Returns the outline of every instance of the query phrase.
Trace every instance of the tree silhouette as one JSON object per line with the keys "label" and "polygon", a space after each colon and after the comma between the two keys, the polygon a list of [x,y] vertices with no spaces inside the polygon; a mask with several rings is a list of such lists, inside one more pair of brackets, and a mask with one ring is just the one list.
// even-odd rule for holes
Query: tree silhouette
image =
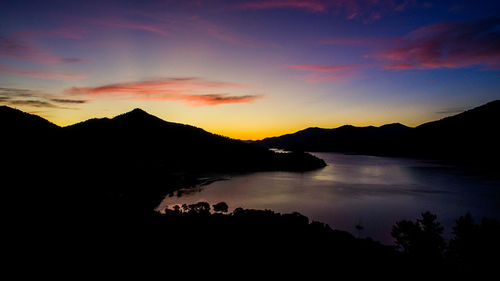
{"label": "tree silhouette", "polygon": [[179,205],[175,205],[174,204],[173,209],[176,213],[179,213],[181,208],[180,207]]}
{"label": "tree silhouette", "polygon": [[361,232],[364,228],[360,223],[356,225],[355,228],[357,229],[358,233],[358,238],[360,238],[361,234]]}
{"label": "tree silhouette", "polygon": [[437,220],[437,216],[429,212],[426,212],[421,215],[422,218],[416,220],[421,228],[421,235],[419,243],[421,247],[422,255],[434,260],[438,260],[442,258],[442,255],[445,247],[445,243],[442,234],[444,229],[441,225]]}
{"label": "tree silhouette", "polygon": [[202,214],[207,215],[205,214],[210,214],[210,204],[206,202],[199,202],[194,204],[188,205],[189,211],[191,213],[198,214]]}
{"label": "tree silhouette", "polygon": [[228,205],[224,202],[220,202],[218,203],[214,205],[213,204],[213,209],[215,212],[219,212],[224,213],[228,212]]}
{"label": "tree silhouette", "polygon": [[446,254],[449,261],[456,266],[456,271],[463,272],[481,271],[488,267],[495,268],[494,262],[498,260],[498,254],[500,251],[500,243],[498,238],[500,237],[500,223],[494,219],[483,218],[480,224],[476,224],[470,213],[457,219],[455,227],[453,229],[454,238],[450,240],[448,250]]}
{"label": "tree silhouette", "polygon": [[415,222],[404,220],[397,222],[393,227],[391,234],[395,239],[396,245],[403,250],[406,254],[420,262],[437,265],[442,258],[442,255],[445,247],[445,243],[442,237],[443,228],[437,220],[437,216],[429,212],[421,213],[421,218]]}
{"label": "tree silhouette", "polygon": [[397,222],[393,227],[391,233],[392,236],[395,240],[397,247],[402,249],[406,253],[410,254],[415,252],[415,248],[419,245],[415,245],[418,239],[418,234],[420,230],[419,225],[411,221],[406,220],[402,220]]}

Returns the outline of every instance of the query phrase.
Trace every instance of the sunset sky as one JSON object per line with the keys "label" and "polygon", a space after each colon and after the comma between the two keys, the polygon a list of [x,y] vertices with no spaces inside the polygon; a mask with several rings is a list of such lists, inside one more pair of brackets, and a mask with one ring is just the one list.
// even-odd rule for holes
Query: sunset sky
{"label": "sunset sky", "polygon": [[68,125],[95,117],[112,117],[138,107],[165,120],[193,125],[215,133],[242,139],[255,139],[289,133],[312,126],[331,128],[346,124],[361,126],[398,122],[412,126],[451,115],[496,99],[500,99],[500,1],[362,0],[254,0],[238,1],[234,0],[80,1],[0,1],[0,103],[39,115],[59,125]]}

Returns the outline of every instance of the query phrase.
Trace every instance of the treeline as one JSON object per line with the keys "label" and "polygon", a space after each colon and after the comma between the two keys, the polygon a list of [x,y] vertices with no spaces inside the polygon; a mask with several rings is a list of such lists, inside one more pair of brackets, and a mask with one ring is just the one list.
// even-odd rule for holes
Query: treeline
{"label": "treeline", "polygon": [[222,202],[211,206],[206,201],[195,204],[172,206],[163,213],[139,214],[118,209],[113,212],[80,216],[89,206],[81,205],[73,207],[77,210],[60,209],[64,216],[56,217],[39,209],[30,209],[30,216],[16,219],[6,230],[6,234],[13,233],[5,241],[15,241],[15,255],[56,265],[56,269],[69,268],[76,272],[88,272],[96,263],[107,268],[121,269],[146,265],[158,271],[207,274],[224,274],[235,271],[247,277],[277,276],[284,278],[304,275],[311,279],[327,276],[332,278],[349,276],[353,279],[380,277],[403,279],[425,278],[430,279],[460,279],[495,273],[500,251],[500,223],[493,219],[484,219],[476,223],[470,214],[460,217],[453,229],[454,237],[447,243],[443,237],[443,228],[435,215],[427,212],[415,221],[404,220],[396,223],[391,231],[396,245],[384,245],[369,238],[360,239],[347,232],[333,229],[324,223],[313,221],[298,213],[282,214],[267,210],[256,210],[237,208],[230,212],[227,204]]}
{"label": "treeline", "polygon": [[422,213],[420,218],[414,221],[406,220],[399,221],[393,226],[391,234],[396,245],[389,246],[378,243],[369,238],[359,239],[347,232],[332,229],[327,225],[316,221],[309,222],[308,218],[298,213],[281,214],[268,210],[252,210],[237,208],[228,214],[228,205],[223,202],[211,206],[206,201],[194,204],[175,205],[161,214],[155,215],[160,227],[164,226],[174,230],[178,241],[204,241],[196,246],[204,249],[208,243],[215,243],[214,251],[223,249],[228,255],[244,255],[250,253],[260,252],[278,259],[296,262],[303,266],[325,267],[342,272],[363,268],[368,271],[359,274],[371,273],[376,275],[393,276],[415,271],[414,275],[434,274],[434,276],[468,276],[494,271],[499,261],[500,245],[500,224],[497,220],[484,218],[479,222],[475,222],[469,213],[458,218],[453,229],[453,238],[447,243],[443,237],[443,228],[435,215],[428,212]]}
{"label": "treeline", "polygon": [[500,260],[498,256],[500,252],[500,224],[498,220],[494,219],[484,218],[479,222],[475,222],[470,213],[457,219],[452,232],[454,235],[447,244],[442,235],[444,230],[437,218],[437,216],[429,212],[425,212],[415,221],[403,220],[396,223],[392,228],[391,235],[395,240],[396,248],[404,253],[404,257],[410,263],[417,264],[434,271],[449,271],[457,273],[466,273],[485,272],[494,270]]}

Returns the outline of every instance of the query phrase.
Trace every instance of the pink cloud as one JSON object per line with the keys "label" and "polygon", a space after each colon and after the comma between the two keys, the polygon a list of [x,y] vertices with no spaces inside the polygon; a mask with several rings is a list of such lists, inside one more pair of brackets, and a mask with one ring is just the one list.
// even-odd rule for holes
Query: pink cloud
{"label": "pink cloud", "polygon": [[364,65],[342,65],[328,66],[318,65],[304,64],[302,65],[289,65],[284,67],[295,70],[304,71],[309,73],[304,78],[305,81],[314,83],[319,82],[324,82],[333,81],[342,82],[350,80],[357,76],[358,72],[355,70],[368,67]]}
{"label": "pink cloud", "polygon": [[254,0],[239,4],[239,7],[243,9],[257,10],[276,9],[298,9],[311,12],[326,13],[330,13],[340,15],[344,15],[345,18],[350,20],[357,19],[362,19],[366,22],[368,22],[379,19],[385,14],[392,12],[399,12],[409,8],[418,6],[416,0],[388,0],[384,1],[376,0],[299,0],[276,0],[258,1]]}
{"label": "pink cloud", "polygon": [[198,78],[170,78],[124,83],[110,84],[97,87],[76,87],[68,89],[65,92],[70,95],[75,96],[84,96],[89,97],[106,96],[115,98],[137,100],[135,99],[146,100],[163,100],[182,101],[194,106],[207,105],[215,105],[233,103],[249,103],[263,96],[259,95],[250,95],[236,96],[225,93],[219,93],[199,94],[203,92],[217,91],[225,89],[247,89],[253,87],[245,84],[206,80]]}
{"label": "pink cloud", "polygon": [[72,39],[79,40],[84,39],[88,36],[89,32],[89,30],[83,27],[77,26],[63,26],[65,27],[60,27],[55,29],[43,32],[39,32],[42,36],[53,37]]}
{"label": "pink cloud", "polygon": [[0,56],[43,64],[74,63],[85,61],[84,59],[58,56],[53,54],[48,51],[42,49],[30,40],[30,37],[34,34],[29,32],[22,33],[18,33],[7,36],[0,36]]}
{"label": "pink cloud", "polygon": [[326,75],[320,75],[316,73],[311,74],[305,77],[305,81],[312,83],[325,82],[333,81],[340,82],[344,82],[352,79],[358,76],[356,72],[347,72],[345,73],[338,73]]}
{"label": "pink cloud", "polygon": [[73,81],[86,79],[88,77],[87,75],[71,74],[58,73],[50,72],[34,72],[19,71],[11,73],[13,74],[27,76],[43,79],[54,80],[73,80]]}
{"label": "pink cloud", "polygon": [[118,29],[126,29],[131,30],[144,31],[163,36],[169,36],[170,34],[171,25],[164,17],[156,16],[138,11],[128,11],[119,16],[105,16],[92,18],[66,15],[66,19],[75,22],[89,26],[96,26],[113,28]]}
{"label": "pink cloud", "polygon": [[164,36],[168,36],[170,34],[166,30],[167,28],[163,25],[142,23],[138,22],[129,21],[118,19],[105,19],[93,20],[93,19],[88,21],[90,21],[99,25],[107,26],[111,27],[127,29],[145,31],[151,32],[157,34]]}
{"label": "pink cloud", "polygon": [[236,45],[255,48],[274,46],[268,43],[254,40],[237,33],[235,33],[227,29],[226,27],[220,26],[214,23],[201,18],[197,16],[194,16],[189,18],[194,29],[195,29],[200,31],[207,35],[208,35],[221,41]]}
{"label": "pink cloud", "polygon": [[331,66],[311,65],[288,65],[287,68],[292,69],[300,70],[313,71],[318,71],[322,72],[327,71],[337,71],[350,70],[365,67],[361,65],[343,65]]}
{"label": "pink cloud", "polygon": [[325,39],[321,41],[320,42],[321,45],[358,45],[367,43],[370,40],[366,38],[328,38],[330,39]]}
{"label": "pink cloud", "polygon": [[236,96],[232,96],[226,93],[218,94],[205,94],[197,95],[174,93],[168,95],[143,97],[142,99],[151,100],[176,101],[180,101],[185,102],[193,106],[204,106],[208,105],[211,106],[223,104],[242,103],[251,103],[257,99],[261,98],[261,95],[250,95]]}
{"label": "pink cloud", "polygon": [[350,46],[367,46],[376,47],[393,44],[395,43],[396,39],[392,38],[371,38],[349,37],[337,37],[335,38],[328,38],[320,41],[319,44],[322,45],[327,45]]}
{"label": "pink cloud", "polygon": [[307,10],[315,12],[327,12],[328,8],[324,1],[311,1],[289,0],[279,0],[277,1],[255,1],[242,4],[241,7],[249,9],[267,9],[290,8],[294,8]]}
{"label": "pink cloud", "polygon": [[408,35],[398,40],[396,46],[390,49],[375,54],[371,56],[383,61],[385,65],[384,69],[393,69],[397,70],[410,69],[457,68],[478,65],[483,66],[489,69],[500,69],[500,34],[496,31],[500,26],[500,18],[490,18],[473,22],[461,23],[442,23],[420,28],[412,32]]}
{"label": "pink cloud", "polygon": [[87,75],[77,74],[58,73],[52,72],[45,72],[25,71],[21,71],[15,68],[0,64],[0,74],[16,75],[32,77],[40,79],[55,80],[73,80],[73,81],[86,79],[88,77]]}

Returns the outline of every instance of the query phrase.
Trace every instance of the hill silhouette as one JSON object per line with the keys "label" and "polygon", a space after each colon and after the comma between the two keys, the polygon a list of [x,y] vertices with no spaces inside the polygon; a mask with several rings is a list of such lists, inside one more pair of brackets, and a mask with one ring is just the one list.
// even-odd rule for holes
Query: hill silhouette
{"label": "hill silhouette", "polygon": [[30,114],[11,108],[7,106],[0,106],[0,126],[4,132],[15,132],[19,134],[28,133],[38,132],[54,130],[60,127],[36,115]]}
{"label": "hill silhouette", "polygon": [[112,118],[92,119],[66,127],[60,127],[40,117],[3,106],[0,109],[0,129],[3,134],[0,145],[5,149],[1,169],[14,180],[13,186],[7,186],[5,190],[16,191],[18,200],[31,200],[19,204],[35,207],[65,204],[68,209],[77,204],[92,205],[96,210],[126,205],[131,212],[139,211],[148,212],[156,206],[165,194],[175,189],[196,183],[198,176],[216,173],[239,173],[257,171],[282,170],[287,171],[306,171],[326,166],[323,160],[306,153],[276,153],[260,146],[213,134],[192,126],[164,121],[139,109]]}
{"label": "hill silhouette", "polygon": [[332,129],[314,128],[308,128],[295,133],[271,138],[267,138],[257,142],[257,143],[270,148],[280,148],[293,151],[316,151],[345,152],[366,153],[383,152],[387,150],[391,143],[395,142],[413,129],[398,123],[385,125],[380,127],[369,126],[367,127],[358,127],[347,125]]}
{"label": "hill silhouette", "polygon": [[500,100],[496,100],[456,115],[444,118],[436,121],[425,123],[415,128],[410,134],[406,136],[402,143],[406,148],[399,153],[413,156],[418,156],[442,159],[447,159],[455,162],[466,163],[473,163],[478,166],[500,166],[498,163],[498,157],[500,157],[500,117]]}
{"label": "hill silhouette", "polygon": [[230,172],[234,171],[243,172],[265,170],[288,170],[301,171],[323,167],[325,165],[323,161],[313,156],[301,153],[286,155],[276,153],[255,145],[213,134],[192,126],[164,121],[139,109],[117,116],[111,119],[93,119],[67,127],[61,129],[64,140],[80,148],[78,155],[83,159],[99,156],[115,162],[114,165],[141,168],[151,168],[174,172]]}
{"label": "hill silhouette", "polygon": [[423,124],[414,128],[407,127],[398,123],[385,125],[380,127],[356,127],[348,125],[332,129],[310,128],[291,134],[269,138],[254,142],[263,146],[271,148],[277,148],[294,151],[323,151],[410,157],[419,157],[437,159],[477,166],[491,167],[499,165],[497,160],[500,155],[500,149],[498,145],[500,141],[500,99],[459,114]]}
{"label": "hill silhouette", "polygon": [[66,161],[73,161],[72,165],[83,166],[90,164],[96,168],[105,165],[108,169],[112,166],[121,168],[130,167],[135,168],[148,167],[174,172],[188,172],[192,171],[217,172],[271,170],[290,170],[301,171],[323,167],[324,161],[310,155],[302,154],[289,155],[276,153],[255,145],[213,134],[192,126],[164,121],[139,109],[112,118],[92,119],[66,127],[60,127],[38,116],[25,113],[2,105],[0,109],[0,128],[5,135],[2,141],[9,142],[17,153],[34,146],[18,147],[34,140],[29,138],[45,139],[45,147],[39,149],[46,152],[50,151],[52,157],[62,157]]}
{"label": "hill silhouette", "polygon": [[[323,163],[318,159],[304,153],[274,153],[262,147],[215,135],[195,127],[167,122],[138,109],[113,118],[93,119],[63,128],[57,126],[40,117],[6,107],[0,107],[0,127],[2,134],[2,195],[6,217],[4,224],[8,241],[14,244],[16,254],[62,267],[87,272],[92,265],[100,262],[108,269],[112,263],[126,265],[141,262],[159,262],[158,268],[165,269],[165,264],[195,268],[205,265],[212,269],[230,268],[262,275],[256,268],[269,270],[278,276],[353,274],[357,277],[407,277],[409,272],[414,276],[461,277],[494,270],[498,248],[499,222],[485,219],[478,225],[468,216],[458,219],[453,238],[445,252],[441,235],[442,229],[431,213],[422,215],[422,220],[396,222],[392,234],[401,250],[375,242],[369,238],[361,239],[318,222],[313,222],[299,213],[281,214],[268,210],[247,210],[240,208],[224,215],[228,208],[214,207],[214,212],[210,214],[210,204],[203,202],[187,206],[185,212],[178,208],[159,214],[151,210],[167,191],[191,183],[200,172],[235,172],[272,169],[306,170]],[[356,134],[360,137],[379,137],[379,142],[390,141],[393,134],[405,142],[414,134],[448,137],[450,133],[435,131],[446,126],[453,133],[460,124],[471,122],[464,133],[470,133],[477,129],[473,121],[495,116],[495,106],[476,110],[455,118],[444,119],[426,127],[413,129],[406,135],[400,132],[409,128],[396,124],[386,126],[359,128],[344,126],[335,131],[340,135]],[[325,129],[312,128],[304,133],[325,134]],[[391,137],[383,136],[384,129]]]}

